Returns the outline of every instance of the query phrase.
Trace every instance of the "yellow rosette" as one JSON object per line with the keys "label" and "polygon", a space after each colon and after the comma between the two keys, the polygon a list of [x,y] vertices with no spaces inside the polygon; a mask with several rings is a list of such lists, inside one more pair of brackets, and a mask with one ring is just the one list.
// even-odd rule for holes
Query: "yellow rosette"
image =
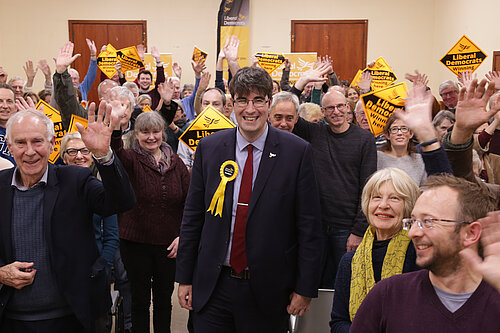
{"label": "yellow rosette", "polygon": [[[225,191],[227,183],[235,179],[238,173],[238,166],[236,162],[230,160],[225,162],[221,165],[220,170],[221,181],[217,189],[214,194],[210,205],[207,211],[211,213],[215,216],[220,215],[222,218],[223,204],[225,195]],[[215,214],[213,213],[215,209]]]}

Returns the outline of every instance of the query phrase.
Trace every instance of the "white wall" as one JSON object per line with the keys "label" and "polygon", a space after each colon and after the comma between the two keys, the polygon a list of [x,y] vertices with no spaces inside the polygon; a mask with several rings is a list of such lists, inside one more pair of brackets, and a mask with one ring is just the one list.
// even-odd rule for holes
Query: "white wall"
{"label": "white wall", "polygon": [[[356,1],[320,0],[313,2],[294,0],[284,1],[250,0],[250,53],[264,50],[282,52],[290,52],[290,39],[291,19],[368,19],[368,60],[383,56],[402,81],[405,73],[418,69],[430,75],[432,88],[435,92],[439,83],[452,77],[452,73],[439,63],[440,59],[463,34],[467,35],[489,56],[477,72],[482,76],[491,68],[491,58],[493,50],[500,50],[497,37],[498,21],[496,16],[500,8],[499,0],[481,0],[482,8],[478,8],[478,2],[469,2],[465,0],[388,0],[382,1],[360,0]],[[35,0],[9,1],[0,1],[0,64],[8,71],[9,76],[20,75],[24,77],[22,66],[27,59],[37,60],[41,58],[51,59],[56,56],[58,48],[68,39],[68,19],[120,19],[147,20],[149,47],[156,45],[163,52],[171,52],[184,69],[183,82],[190,82],[194,78],[189,61],[195,44],[209,53],[208,69],[213,72],[216,56],[216,34],[219,0],[154,0],[142,2],[128,0],[107,2],[94,0],[76,1],[45,0],[41,3]],[[39,72],[35,84],[35,91],[43,87],[43,79]]]}

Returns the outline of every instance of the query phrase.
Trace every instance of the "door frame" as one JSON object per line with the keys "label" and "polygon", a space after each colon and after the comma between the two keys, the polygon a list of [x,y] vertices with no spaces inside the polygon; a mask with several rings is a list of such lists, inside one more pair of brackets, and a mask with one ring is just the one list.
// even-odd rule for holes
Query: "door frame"
{"label": "door frame", "polygon": [[68,24],[69,38],[70,41],[74,41],[74,35],[73,24],[130,24],[135,24],[142,25],[143,31],[142,41],[145,48],[147,50],[147,20],[68,20]]}

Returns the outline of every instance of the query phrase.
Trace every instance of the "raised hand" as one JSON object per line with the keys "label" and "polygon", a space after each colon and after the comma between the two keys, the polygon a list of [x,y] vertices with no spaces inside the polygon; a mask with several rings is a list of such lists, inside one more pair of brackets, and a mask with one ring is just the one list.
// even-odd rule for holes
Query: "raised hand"
{"label": "raised hand", "polygon": [[95,42],[91,40],[86,38],[86,42],[90,51],[90,55],[92,60],[96,60],[97,52],[95,44]]}
{"label": "raised hand", "polygon": [[368,71],[363,72],[359,81],[356,82],[361,91],[367,92],[365,91],[370,91],[371,87],[372,79],[371,73],[367,70]]}
{"label": "raised hand", "polygon": [[230,37],[229,36],[227,37],[225,45],[223,49],[226,58],[228,62],[233,61],[237,61],[238,56],[238,52],[240,41],[237,36],[234,35]]}
{"label": "raised hand", "polygon": [[136,46],[136,48],[141,59],[144,64],[145,58],[145,48],[143,44],[140,44]]}
{"label": "raised hand", "polygon": [[212,75],[208,72],[203,72],[201,76],[201,77],[199,85],[198,90],[202,92],[206,90],[208,87],[211,76]]}
{"label": "raised hand", "polygon": [[112,105],[105,102],[106,101],[101,101],[98,112],[97,117],[95,117],[95,103],[91,103],[88,113],[88,125],[86,129],[81,123],[76,123],[77,128],[81,135],[82,139],[86,146],[93,154],[97,158],[106,156],[108,154],[110,147],[111,135],[114,129],[117,127],[119,120],[114,114],[112,117],[112,111],[114,111]]}
{"label": "raised hand", "polygon": [[253,54],[250,58],[250,63],[249,67],[257,67],[258,63],[259,62],[257,57],[254,55]]}
{"label": "raised hand", "polygon": [[154,58],[157,64],[161,62],[160,53],[157,47],[153,46],[152,46],[151,50],[151,54]]}
{"label": "raised hand", "polygon": [[333,61],[331,57],[327,55],[325,55],[322,59],[322,63],[328,64],[328,74],[334,73],[333,72]]}
{"label": "raised hand", "polygon": [[465,71],[460,73],[459,77],[458,75],[458,80],[461,85],[467,88],[469,87],[469,86],[472,82],[472,80],[477,78],[477,76],[475,73],[473,78],[472,73],[474,73],[470,70],[467,70]]}
{"label": "raised hand", "polygon": [[26,100],[22,97],[17,98],[16,101],[17,111],[32,109],[35,109],[35,104],[31,97],[28,96]]}
{"label": "raised hand", "polygon": [[56,59],[56,69],[57,73],[62,74],[77,58],[81,56],[81,54],[79,54],[73,55],[74,45],[72,42],[67,42],[59,49],[59,53]]}
{"label": "raised hand", "polygon": [[453,128],[451,136],[451,143],[458,144],[468,141],[476,129],[481,125],[487,122],[498,110],[497,108],[493,108],[488,111],[486,107],[490,98],[495,92],[495,85],[491,83],[490,85],[486,79],[484,79],[478,84],[478,79],[473,79],[468,88],[464,87],[459,90],[457,107],[455,113],[456,121]]}
{"label": "raised hand", "polygon": [[46,59],[40,59],[38,62],[37,67],[41,70],[45,77],[51,76],[51,71]]}
{"label": "raised hand", "polygon": [[[35,69],[35,68],[32,61],[30,60],[28,60],[23,67],[27,77],[27,81],[32,83],[35,77],[38,70],[38,68]],[[31,86],[33,85],[29,85],[27,86]]]}
{"label": "raised hand", "polygon": [[412,82],[414,86],[417,85],[422,85],[425,87],[427,87],[429,80],[427,75],[419,72],[418,70],[415,70],[415,74],[406,73],[405,76],[405,77],[408,81]]}
{"label": "raised hand", "polygon": [[303,73],[302,75],[296,83],[295,86],[298,90],[303,90],[306,85],[310,82],[318,82],[325,83],[328,79],[324,75],[328,73],[329,67],[328,63],[323,63],[320,61],[316,62],[313,68]]}
{"label": "raised hand", "polygon": [[3,68],[3,67],[0,66],[0,83],[6,83],[7,81],[8,74],[7,73]]}
{"label": "raised hand", "polygon": [[193,62],[195,61],[191,60],[191,64],[196,78],[200,78],[201,72],[203,72],[206,68],[205,61],[206,60],[201,58],[197,61],[199,62]]}
{"label": "raised hand", "polygon": [[284,69],[286,70],[290,70],[291,66],[291,61],[287,58],[285,58]]}
{"label": "raised hand", "polygon": [[172,66],[172,69],[174,73],[177,78],[181,79],[182,73],[182,67],[176,62],[174,62]]}
{"label": "raised hand", "polygon": [[495,89],[500,90],[500,71],[489,71],[485,76],[489,81],[494,83],[495,85]]}
{"label": "raised hand", "polygon": [[168,104],[171,102],[174,91],[174,86],[172,78],[168,78],[167,81],[159,84],[157,89],[160,96],[165,103]]}

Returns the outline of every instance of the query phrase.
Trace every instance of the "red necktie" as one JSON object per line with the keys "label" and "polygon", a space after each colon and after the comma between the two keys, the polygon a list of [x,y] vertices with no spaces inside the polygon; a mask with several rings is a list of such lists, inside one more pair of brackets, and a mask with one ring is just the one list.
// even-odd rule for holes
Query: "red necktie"
{"label": "red necktie", "polygon": [[245,241],[245,232],[249,205],[252,191],[253,167],[253,147],[250,143],[247,147],[248,155],[245,164],[241,182],[236,214],[232,242],[230,261],[231,266],[238,274],[248,266],[247,263]]}

